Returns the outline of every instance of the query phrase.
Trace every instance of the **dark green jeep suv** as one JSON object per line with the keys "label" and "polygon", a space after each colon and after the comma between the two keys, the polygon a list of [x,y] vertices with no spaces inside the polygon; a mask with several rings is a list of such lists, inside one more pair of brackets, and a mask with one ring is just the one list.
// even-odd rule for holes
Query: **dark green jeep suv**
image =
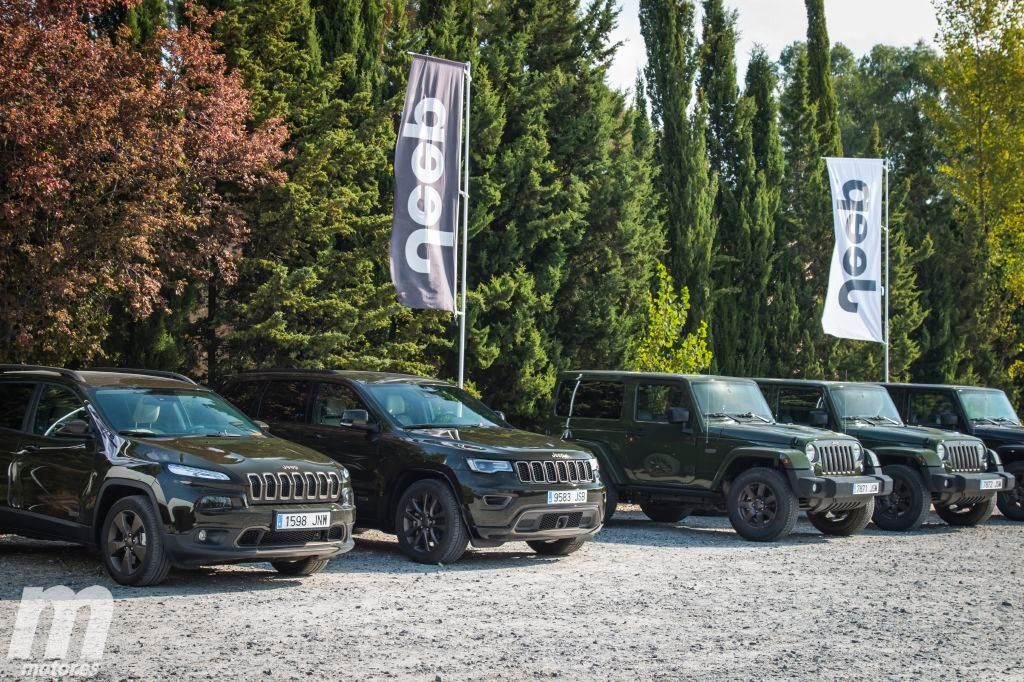
{"label": "dark green jeep suv", "polygon": [[1014,478],[1014,484],[999,491],[997,495],[997,506],[1005,518],[1024,522],[1024,427],[1005,393],[997,389],[963,386],[900,384],[890,384],[886,387],[892,396],[900,413],[907,423],[947,431],[955,431],[980,438],[991,451],[992,464],[997,466],[1001,463]]}
{"label": "dark green jeep suv", "polygon": [[564,556],[577,550],[602,527],[605,494],[594,458],[588,450],[511,427],[502,416],[460,389],[442,381],[406,375],[369,372],[281,370],[247,373],[230,378],[223,389],[224,395],[249,414],[269,423],[274,434],[316,448],[351,470],[361,526],[397,534],[400,548],[413,560],[426,563],[450,563],[460,558],[470,542],[477,547],[493,547],[509,541],[526,541],[536,553]]}
{"label": "dark green jeep suv", "polygon": [[779,421],[827,427],[853,435],[874,452],[893,481],[893,494],[877,499],[874,523],[883,530],[904,531],[918,529],[933,505],[940,518],[953,525],[975,525],[988,519],[993,511],[996,493],[1013,485],[1013,477],[1004,473],[997,459],[993,458],[979,439],[945,431],[905,425],[886,390],[881,385],[797,380],[758,380]]}
{"label": "dark green jeep suv", "polygon": [[880,472],[875,457],[850,436],[799,426],[777,424],[755,382],[746,379],[620,372],[576,371],[561,374],[548,431],[590,448],[600,460],[608,495],[606,518],[610,518],[617,501],[637,502],[649,519],[670,522],[682,519],[696,507],[726,507],[734,529],[747,540],[771,541],[790,534],[802,509],[817,528],[826,534],[847,535],[861,531],[872,516],[875,495],[891,493],[891,480]]}
{"label": "dark green jeep suv", "polygon": [[0,364],[0,531],[36,538],[67,541],[98,547],[110,575],[121,584],[139,586],[161,583],[172,566],[189,567],[240,562],[270,562],[280,573],[307,576],[323,568],[330,557],[351,549],[354,506],[346,468],[309,449],[272,437],[214,393],[182,376],[159,372],[109,369],[84,371]]}

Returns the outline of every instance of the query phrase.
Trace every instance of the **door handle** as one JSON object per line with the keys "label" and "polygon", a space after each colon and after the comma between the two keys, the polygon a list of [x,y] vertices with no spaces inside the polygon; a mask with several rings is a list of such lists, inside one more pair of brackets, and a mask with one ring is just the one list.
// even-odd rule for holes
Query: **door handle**
{"label": "door handle", "polygon": [[29,454],[36,453],[41,449],[37,446],[33,445],[26,445],[19,450],[14,454],[19,455],[24,455]]}

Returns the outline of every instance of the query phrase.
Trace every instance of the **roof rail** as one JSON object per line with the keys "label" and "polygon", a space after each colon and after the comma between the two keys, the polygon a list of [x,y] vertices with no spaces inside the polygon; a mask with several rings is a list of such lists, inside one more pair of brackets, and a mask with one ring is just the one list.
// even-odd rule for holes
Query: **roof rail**
{"label": "roof rail", "polygon": [[149,376],[172,379],[197,385],[195,381],[188,376],[178,373],[166,371],[141,369],[104,367],[95,367],[82,371],[104,372],[126,374],[135,374],[143,376]]}
{"label": "roof rail", "polygon": [[269,368],[267,369],[258,369],[242,370],[237,374],[262,374],[285,373],[323,374],[327,375],[339,373],[336,369],[316,369],[294,368]]}
{"label": "roof rail", "polygon": [[82,377],[78,372],[69,369],[37,365],[9,364],[0,364],[0,373],[17,372],[49,372],[54,373],[80,383],[84,381]]}

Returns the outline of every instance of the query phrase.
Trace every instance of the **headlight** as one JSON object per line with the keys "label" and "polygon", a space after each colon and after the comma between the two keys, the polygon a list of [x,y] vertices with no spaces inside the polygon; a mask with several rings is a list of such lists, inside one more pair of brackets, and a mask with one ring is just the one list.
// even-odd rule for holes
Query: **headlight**
{"label": "headlight", "polygon": [[805,454],[809,462],[815,462],[817,458],[817,452],[815,447],[812,443],[808,443],[805,448]]}
{"label": "headlight", "polygon": [[946,449],[943,444],[939,443],[936,447],[936,453],[939,458],[944,461],[946,458]]}
{"label": "headlight", "polygon": [[197,468],[174,464],[167,464],[168,472],[181,476],[211,480],[229,481],[230,477],[226,474],[220,472]]}
{"label": "headlight", "polygon": [[512,463],[504,460],[476,459],[467,459],[467,465],[473,471],[480,473],[485,473],[512,472]]}
{"label": "headlight", "polygon": [[599,470],[599,461],[595,458],[591,458],[589,461],[592,468],[595,472]]}
{"label": "headlight", "polygon": [[341,466],[339,473],[340,478],[343,482],[347,482],[351,479],[350,473],[347,468]]}
{"label": "headlight", "polygon": [[859,443],[853,443],[852,449],[853,455],[855,459],[860,460],[863,454],[863,449]]}

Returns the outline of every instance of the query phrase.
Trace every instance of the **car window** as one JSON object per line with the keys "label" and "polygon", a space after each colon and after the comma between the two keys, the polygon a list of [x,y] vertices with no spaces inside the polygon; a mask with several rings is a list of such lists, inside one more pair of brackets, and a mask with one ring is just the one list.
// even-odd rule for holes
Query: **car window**
{"label": "car window", "polygon": [[260,430],[244,415],[214,392],[197,388],[133,388],[115,387],[96,389],[93,394],[96,404],[111,426],[120,434],[133,436],[174,437],[192,436],[197,437],[262,437]]}
{"label": "car window", "polygon": [[823,390],[816,388],[784,388],[779,389],[778,396],[777,421],[786,424],[794,424],[808,426],[822,426],[822,414],[827,421],[827,412],[825,411]]}
{"label": "car window", "polygon": [[0,384],[0,428],[19,430],[23,428],[25,416],[35,388],[35,384],[27,383],[4,382]]}
{"label": "car window", "polygon": [[558,416],[570,416],[570,408],[572,417],[600,419],[619,419],[622,415],[624,384],[606,381],[585,380],[578,383],[580,388],[576,389],[576,382],[569,381],[562,384],[555,411]]}
{"label": "car window", "polygon": [[46,385],[43,389],[35,413],[33,421],[33,432],[38,435],[52,436],[60,425],[73,420],[89,420],[83,401],[68,388],[55,385]]}
{"label": "car window", "polygon": [[226,385],[220,392],[221,395],[238,408],[248,414],[255,414],[266,382],[261,381],[233,381]]}
{"label": "car window", "polygon": [[652,384],[640,384],[637,388],[635,415],[635,421],[669,423],[668,409],[672,407],[690,409],[689,399],[683,387],[678,385]]}
{"label": "car window", "polygon": [[960,426],[956,407],[951,396],[944,392],[920,392],[914,391],[910,396],[907,422],[911,424],[950,430],[958,430]]}
{"label": "car window", "polygon": [[305,381],[269,381],[260,404],[259,419],[273,423],[301,423],[305,421],[305,407],[311,384]]}
{"label": "car window", "polygon": [[334,383],[321,383],[318,387],[312,413],[312,422],[319,425],[340,426],[343,414],[347,410],[359,409],[366,410],[366,406],[351,387],[344,384]]}

